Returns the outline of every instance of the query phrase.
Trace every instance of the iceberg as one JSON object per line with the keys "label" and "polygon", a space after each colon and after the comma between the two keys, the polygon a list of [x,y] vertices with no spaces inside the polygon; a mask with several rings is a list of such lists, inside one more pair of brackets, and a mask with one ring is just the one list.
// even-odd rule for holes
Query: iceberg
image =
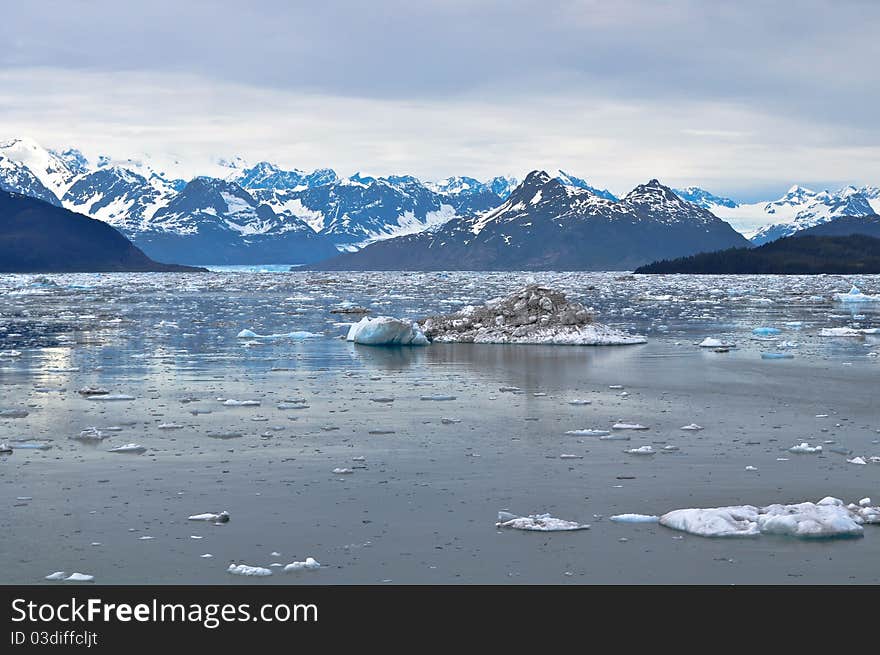
{"label": "iceberg", "polygon": [[504,298],[491,300],[482,306],[467,306],[455,313],[427,318],[420,322],[427,337],[436,342],[495,344],[574,345],[592,346],[643,344],[648,340],[644,336],[632,334],[594,322],[590,312],[580,303],[568,301],[563,293],[533,284]]}
{"label": "iceberg", "polygon": [[703,341],[699,343],[699,347],[706,348],[731,348],[736,347],[734,343],[723,342],[723,341],[716,338],[710,337],[706,337]]}
{"label": "iceberg", "polygon": [[386,316],[380,316],[373,318],[365,317],[351,326],[347,335],[348,341],[363,345],[388,346],[404,345],[411,346],[425,346],[429,344],[428,339],[418,324]]}
{"label": "iceberg", "polygon": [[705,537],[752,537],[769,534],[808,539],[821,538],[859,537],[863,535],[863,524],[874,523],[873,516],[880,516],[880,508],[855,504],[847,505],[837,498],[827,497],[815,503],[807,502],[792,504],[774,504],[760,508],[748,505],[713,508],[673,510],[660,517],[660,524],[670,528]]}
{"label": "iceberg", "polygon": [[611,516],[610,520],[614,522],[627,523],[656,523],[659,521],[659,517],[655,515],[648,515],[633,513],[625,513]]}
{"label": "iceberg", "polygon": [[230,517],[227,511],[222,511],[219,513],[203,513],[189,516],[187,520],[202,521],[206,521],[218,523],[225,523],[229,521]]}
{"label": "iceberg", "polygon": [[878,302],[880,302],[880,295],[873,295],[865,294],[855,285],[853,285],[848,293],[835,293],[833,297],[836,301],[844,303]]}

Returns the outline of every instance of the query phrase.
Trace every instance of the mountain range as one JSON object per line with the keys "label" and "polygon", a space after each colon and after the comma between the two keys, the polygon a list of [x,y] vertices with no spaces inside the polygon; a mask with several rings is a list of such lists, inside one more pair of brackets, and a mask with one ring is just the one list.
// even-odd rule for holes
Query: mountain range
{"label": "mountain range", "polygon": [[610,199],[589,189],[570,185],[544,171],[534,171],[495,209],[469,217],[452,219],[442,225],[417,234],[374,243],[356,252],[346,253],[312,266],[322,270],[628,270],[657,259],[735,247],[749,247],[749,241],[707,210],[681,199],[669,188],[654,180],[635,188],[622,199]]}
{"label": "mountain range", "polygon": [[[357,173],[344,178],[328,167],[309,171],[283,168],[267,161],[249,165],[238,157],[215,162],[203,176],[188,178],[176,159],[160,163],[148,157],[121,160],[101,155],[92,163],[77,149],[49,150],[24,137],[0,142],[0,189],[33,197],[111,224],[151,257],[165,261],[228,264],[311,263],[398,237],[418,241],[453,232],[465,225],[494,224],[511,210],[510,197],[520,184],[515,178],[499,176],[483,181],[461,175],[430,183],[405,174],[376,177]],[[880,210],[880,187],[866,187],[817,192],[795,185],[781,199],[745,205],[694,186],[669,190],[680,202],[701,208],[750,235],[749,225],[759,227],[751,239],[756,245],[845,216],[863,216]],[[582,204],[604,201],[617,210],[595,207],[599,214],[619,215],[627,205],[613,193],[559,169],[547,174]],[[548,206],[526,204],[517,224],[528,223],[528,216],[538,211],[546,219]],[[479,237],[480,227],[467,242],[483,244],[493,230]],[[564,212],[579,212],[563,204],[558,209]],[[626,268],[621,260],[613,268]],[[617,219],[615,226],[627,224]]]}

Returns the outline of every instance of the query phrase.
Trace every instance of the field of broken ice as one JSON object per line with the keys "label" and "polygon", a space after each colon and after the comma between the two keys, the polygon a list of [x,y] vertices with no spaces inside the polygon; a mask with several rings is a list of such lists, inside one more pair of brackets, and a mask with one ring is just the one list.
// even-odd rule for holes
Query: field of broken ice
{"label": "field of broken ice", "polygon": [[[616,273],[323,273],[231,270],[206,274],[0,275],[0,520],[0,546],[6,561],[0,583],[231,583],[244,580],[286,583],[648,582],[879,582],[880,416],[875,403],[880,373],[880,297],[880,276],[633,276]],[[424,347],[369,347],[345,341],[360,306],[377,315],[414,320],[484,303],[536,282],[564,292],[610,328],[648,337],[644,345],[601,347],[435,344]]]}

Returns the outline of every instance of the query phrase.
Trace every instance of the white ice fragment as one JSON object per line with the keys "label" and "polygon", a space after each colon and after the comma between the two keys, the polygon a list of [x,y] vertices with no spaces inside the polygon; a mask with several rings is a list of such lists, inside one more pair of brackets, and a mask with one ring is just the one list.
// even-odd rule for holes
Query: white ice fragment
{"label": "white ice fragment", "polygon": [[612,425],[612,430],[647,430],[650,429],[646,426],[636,423],[619,422]]}
{"label": "white ice fragment", "polygon": [[880,302],[880,295],[874,295],[864,294],[857,286],[853,285],[848,293],[835,293],[833,297],[836,301],[846,303],[876,302]]}
{"label": "white ice fragment", "polygon": [[659,521],[661,525],[700,536],[710,537],[757,536],[759,532],[757,521],[758,508],[746,505],[728,507],[701,509],[684,509],[674,510],[661,516]]}
{"label": "white ice fragment", "polygon": [[272,575],[272,571],[270,569],[257,566],[251,566],[244,564],[230,564],[227,570],[230,574],[253,577],[263,577]]}
{"label": "white ice fragment", "polygon": [[67,576],[66,572],[62,571],[57,571],[45,576],[44,579],[52,581],[63,580]]}
{"label": "white ice fragment", "polygon": [[807,442],[802,442],[788,449],[790,453],[791,452],[797,454],[813,454],[822,452],[823,448],[821,445],[814,446],[810,446]]}
{"label": "white ice fragment", "polygon": [[94,575],[83,574],[78,572],[75,572],[63,579],[63,581],[68,582],[90,582],[94,581]]}
{"label": "white ice fragment", "polygon": [[651,445],[645,445],[637,448],[627,449],[625,452],[629,454],[638,455],[654,455],[656,451],[655,451]]}
{"label": "white ice fragment", "polygon": [[552,517],[549,513],[525,516],[517,516],[508,512],[499,512],[496,527],[502,527],[530,531],[567,531],[589,529],[589,525]]}
{"label": "white ice fragment", "polygon": [[347,335],[347,340],[361,345],[399,345],[422,346],[429,345],[429,341],[418,324],[386,316],[380,316],[375,318],[365,317],[358,322],[352,325]]}
{"label": "white ice fragment", "polygon": [[606,430],[592,429],[581,429],[577,430],[570,430],[565,432],[566,435],[581,436],[605,436],[610,434],[610,432]]}
{"label": "white ice fragment", "polygon": [[680,427],[681,430],[692,431],[699,431],[704,429],[703,427],[697,424],[693,423]]}
{"label": "white ice fragment", "polygon": [[146,452],[147,448],[139,444],[133,443],[128,443],[109,450],[108,452],[116,453],[133,454],[141,454]]}
{"label": "white ice fragment", "polygon": [[305,570],[314,570],[320,568],[321,564],[312,557],[307,557],[305,561],[294,561],[284,566],[284,572],[293,572]]}
{"label": "white ice fragment", "polygon": [[861,456],[857,456],[851,459],[846,459],[847,463],[859,465],[865,465],[867,464],[866,460],[862,457]]}
{"label": "white ice fragment", "polygon": [[124,394],[107,394],[103,395],[90,395],[86,396],[87,399],[93,401],[126,401],[135,400],[135,397],[130,395]]}
{"label": "white ice fragment", "polygon": [[625,513],[623,514],[614,515],[610,517],[611,521],[623,523],[656,523],[659,521],[659,517],[655,515],[649,515],[634,513]]}
{"label": "white ice fragment", "polygon": [[322,336],[318,334],[306,331],[297,331],[286,333],[262,335],[248,329],[244,329],[237,334],[237,338],[246,339],[265,339],[269,340],[276,339],[292,339],[296,340],[301,339],[305,339]]}
{"label": "white ice fragment", "polygon": [[337,467],[332,470],[332,473],[337,474],[350,474],[354,471],[350,468],[341,467]]}
{"label": "white ice fragment", "polygon": [[226,399],[223,403],[224,406],[237,407],[243,407],[260,406],[262,401],[254,400],[246,400]]}
{"label": "white ice fragment", "polygon": [[575,399],[568,402],[569,405],[578,406],[588,405],[592,404],[592,401],[583,399]]}
{"label": "white ice fragment", "polygon": [[730,348],[735,347],[735,344],[733,343],[724,342],[716,338],[710,337],[706,337],[703,341],[699,343],[699,347],[706,348]]}
{"label": "white ice fragment", "polygon": [[222,511],[219,513],[203,513],[189,516],[187,520],[202,521],[206,521],[220,523],[225,523],[229,521],[230,517],[227,511]]}

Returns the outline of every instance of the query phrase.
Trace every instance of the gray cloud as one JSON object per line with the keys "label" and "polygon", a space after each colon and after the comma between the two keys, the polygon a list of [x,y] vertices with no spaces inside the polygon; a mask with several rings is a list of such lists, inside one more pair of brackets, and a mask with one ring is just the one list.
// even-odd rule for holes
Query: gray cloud
{"label": "gray cloud", "polygon": [[[8,37],[0,59],[7,92],[0,91],[3,123],[27,128],[26,111],[34,112],[34,131],[57,137],[47,112],[66,115],[72,142],[81,124],[105,121],[108,142],[132,148],[138,131],[145,148],[159,147],[175,133],[192,156],[215,149],[262,152],[274,141],[275,153],[308,159],[323,150],[325,164],[346,166],[358,155],[364,167],[404,169],[438,174],[526,168],[548,161],[618,185],[637,182],[638,174],[714,184],[719,191],[740,192],[797,181],[832,182],[880,175],[876,161],[880,146],[876,115],[880,92],[875,69],[880,57],[880,3],[830,1],[709,3],[697,0],[657,2],[571,0],[540,2],[451,0],[299,3],[268,0],[258,3],[154,0],[140,3],[64,0],[46,3],[17,3],[3,10]],[[251,116],[278,126],[273,137],[256,135],[250,143],[241,123]],[[92,85],[73,108],[51,104],[83,83]],[[138,98],[153,105],[148,113],[137,108]]]}

